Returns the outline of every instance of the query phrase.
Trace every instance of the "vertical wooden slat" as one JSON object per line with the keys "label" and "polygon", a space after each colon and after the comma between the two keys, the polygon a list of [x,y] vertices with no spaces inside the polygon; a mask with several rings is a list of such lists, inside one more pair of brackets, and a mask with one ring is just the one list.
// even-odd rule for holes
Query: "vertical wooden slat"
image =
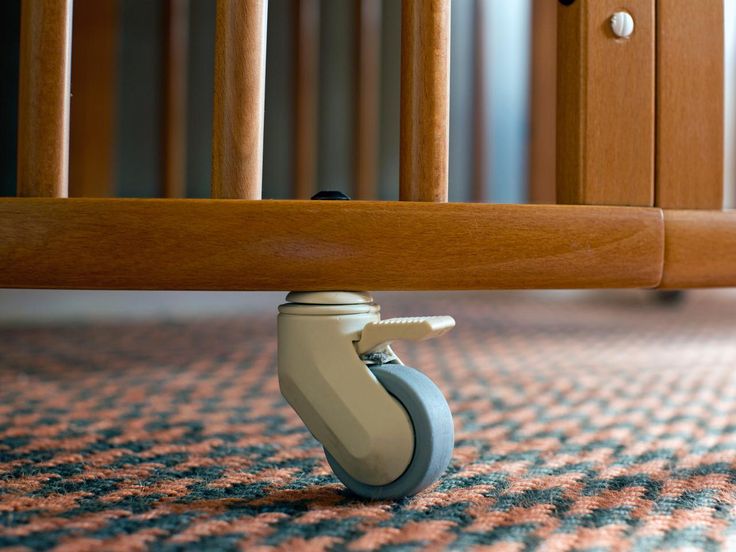
{"label": "vertical wooden slat", "polygon": [[529,161],[529,202],[544,204],[555,203],[556,149],[556,56],[557,34],[557,3],[546,0],[533,0],[532,7],[531,56],[530,124]]}
{"label": "vertical wooden slat", "polygon": [[268,0],[217,0],[216,39],[212,163],[212,198],[261,199],[265,77],[266,32]]}
{"label": "vertical wooden slat", "polygon": [[721,209],[723,201],[724,63],[724,27],[723,0],[657,0],[657,118],[656,205],[663,208],[686,209]]}
{"label": "vertical wooden slat", "polygon": [[356,116],[355,129],[355,152],[354,165],[355,199],[375,199],[378,174],[378,147],[380,116],[379,104],[380,94],[380,72],[382,0],[355,0],[356,30],[355,107]]}
{"label": "vertical wooden slat", "polygon": [[118,66],[117,61],[120,17],[118,0],[76,0],[74,4],[73,45],[73,63],[71,75],[71,107],[69,178],[69,195],[75,197],[107,197],[115,194],[115,160],[117,105],[117,82]]}
{"label": "vertical wooden slat", "polygon": [[70,86],[72,15],[72,0],[23,0],[21,11],[21,32],[18,121],[18,170],[17,189],[20,196],[66,197],[68,193]]}
{"label": "vertical wooden slat", "polygon": [[[652,206],[654,197],[654,111],[655,57],[654,0],[606,0],[584,1],[578,0],[569,5],[558,4],[557,174],[557,200],[562,203]],[[610,27],[610,17],[619,10],[627,10],[633,17],[635,29],[628,39],[616,38]]]}
{"label": "vertical wooden slat", "polygon": [[294,136],[293,181],[292,197],[296,199],[306,199],[315,193],[317,170],[318,114],[320,30],[320,0],[293,0],[294,48]]}
{"label": "vertical wooden slat", "polygon": [[445,202],[448,197],[449,118],[450,0],[402,0],[401,79],[401,134],[400,157],[400,199],[408,201],[422,201]]}
{"label": "vertical wooden slat", "polygon": [[161,146],[162,150],[162,195],[169,198],[186,196],[186,146],[187,132],[186,125],[189,28],[189,0],[164,0],[163,33],[163,97]]}
{"label": "vertical wooden slat", "polygon": [[736,209],[736,60],[733,55],[736,51],[736,2],[728,0],[724,2],[724,56],[725,60],[724,79],[724,176],[723,209]]}
{"label": "vertical wooden slat", "polygon": [[476,202],[484,202],[486,197],[486,186],[488,175],[490,153],[488,139],[487,116],[490,102],[488,82],[487,65],[488,47],[486,21],[487,0],[475,0],[474,6],[473,53],[474,66],[473,77],[473,171],[471,187],[471,201]]}

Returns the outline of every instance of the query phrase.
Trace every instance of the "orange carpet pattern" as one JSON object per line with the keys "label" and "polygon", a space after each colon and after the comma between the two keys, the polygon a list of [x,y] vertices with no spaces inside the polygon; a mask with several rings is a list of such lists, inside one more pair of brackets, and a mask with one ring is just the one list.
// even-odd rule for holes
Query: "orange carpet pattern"
{"label": "orange carpet pattern", "polygon": [[420,495],[398,501],[364,502],[349,494],[331,474],[320,447],[281,398],[275,374],[275,316],[175,322],[0,328],[0,545],[15,550],[367,550],[482,549],[504,551],[539,550],[719,550],[733,547],[736,498],[736,302],[733,295],[694,292],[682,306],[661,306],[644,294],[585,295],[574,299],[535,295],[495,294],[391,295],[383,305],[384,315],[453,314],[459,322],[455,331],[439,340],[396,347],[405,362],[426,372],[446,393],[456,421],[456,448],[450,468],[437,484]]}

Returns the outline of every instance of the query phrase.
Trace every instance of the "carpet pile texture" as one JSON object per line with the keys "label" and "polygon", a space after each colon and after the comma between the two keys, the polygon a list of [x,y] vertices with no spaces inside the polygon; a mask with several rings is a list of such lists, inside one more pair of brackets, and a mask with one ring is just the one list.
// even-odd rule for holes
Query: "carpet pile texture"
{"label": "carpet pile texture", "polygon": [[496,550],[721,550],[736,546],[736,296],[694,292],[680,307],[657,306],[647,295],[594,295],[570,298],[507,294],[392,295],[383,306],[384,315],[454,314],[457,330],[438,340],[396,347],[405,362],[426,372],[445,392],[455,418],[456,446],[451,467],[436,485],[416,497],[383,503],[357,500],[332,476],[319,446],[280,396],[275,371],[275,316],[258,316],[224,319],[0,328],[0,546],[16,549],[96,550],[185,549],[369,550],[479,549]]}

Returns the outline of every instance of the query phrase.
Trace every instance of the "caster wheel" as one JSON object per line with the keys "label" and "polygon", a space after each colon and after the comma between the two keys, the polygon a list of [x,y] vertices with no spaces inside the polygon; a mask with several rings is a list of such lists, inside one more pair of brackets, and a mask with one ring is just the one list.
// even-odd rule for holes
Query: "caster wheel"
{"label": "caster wheel", "polygon": [[445,471],[451,459],[454,443],[454,431],[452,417],[449,407],[441,391],[427,376],[415,369],[402,365],[387,364],[371,367],[372,372],[387,391],[399,401],[406,411],[413,425],[415,442],[413,457],[408,467],[399,478],[385,485],[376,486],[363,483],[350,476],[326,449],[325,453],[328,461],[335,474],[351,491],[360,496],[371,499],[393,499],[416,494],[435,482]]}

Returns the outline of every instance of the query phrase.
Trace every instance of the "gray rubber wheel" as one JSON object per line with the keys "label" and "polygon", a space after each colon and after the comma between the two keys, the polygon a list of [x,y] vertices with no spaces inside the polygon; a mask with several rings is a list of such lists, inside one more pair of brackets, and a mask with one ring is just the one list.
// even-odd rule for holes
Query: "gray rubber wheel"
{"label": "gray rubber wheel", "polygon": [[328,461],[336,476],[342,481],[344,485],[356,494],[371,499],[391,499],[414,495],[429,486],[444,473],[451,459],[454,443],[454,431],[451,411],[442,393],[432,380],[417,370],[403,365],[393,365],[389,364],[369,367],[382,385],[400,402],[407,412],[413,425],[415,441],[414,453],[411,462],[403,474],[396,480],[386,485],[376,486],[363,483],[350,476],[325,448],[325,453]]}

